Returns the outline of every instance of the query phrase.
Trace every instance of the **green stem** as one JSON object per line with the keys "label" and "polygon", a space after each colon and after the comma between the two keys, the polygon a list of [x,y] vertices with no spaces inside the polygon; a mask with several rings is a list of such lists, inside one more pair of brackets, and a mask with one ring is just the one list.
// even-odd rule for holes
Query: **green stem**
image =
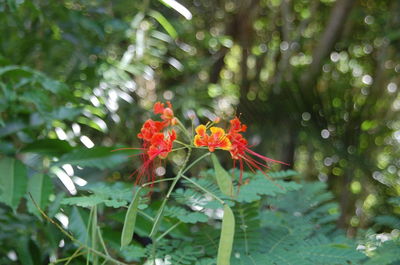
{"label": "green stem", "polygon": [[192,145],[188,144],[185,143],[178,140],[175,140],[174,143],[178,143],[179,144],[184,145],[185,148],[194,147]]}
{"label": "green stem", "polygon": [[[91,246],[92,248],[97,250],[98,249],[97,244],[98,246],[97,238],[98,240],[97,233],[98,222],[97,217],[97,205],[96,205],[94,206],[93,207],[93,217],[91,230],[92,236],[91,234],[92,238]],[[93,253],[92,256],[92,265],[98,265],[98,256]]]}
{"label": "green stem", "polygon": [[140,214],[151,221],[152,222],[154,222],[154,218],[144,212],[139,210],[138,213]]}
{"label": "green stem", "polygon": [[217,196],[203,187],[192,180],[184,175],[182,175],[182,178],[186,179],[188,181],[201,190],[205,192],[210,195],[218,201],[223,205],[225,205],[225,202]]}
{"label": "green stem", "polygon": [[192,149],[189,149],[185,160],[182,166],[174,180],[166,196],[165,201],[169,198],[175,186],[184,172],[188,171],[186,170],[188,169],[194,165],[193,163],[185,169],[186,165],[189,160],[191,153]]}
{"label": "green stem", "polygon": [[99,240],[107,256],[110,256],[106,246],[103,238],[101,232],[100,227],[97,227],[97,229]]}
{"label": "green stem", "polygon": [[180,127],[180,128],[184,133],[187,137],[190,142],[192,139],[190,134],[183,124],[179,119],[177,119],[178,127]]}
{"label": "green stem", "polygon": [[203,155],[198,158],[187,167],[185,168],[187,169],[183,170],[182,174],[184,174],[185,173],[197,163],[206,157],[212,154],[209,152]]}
{"label": "green stem", "polygon": [[[89,236],[90,232],[89,231],[91,230],[89,230],[92,225],[93,220],[94,208],[95,207],[91,207],[89,217],[87,229],[85,244],[88,245],[89,241]],[[89,265],[90,258],[90,254],[91,254],[89,250],[86,257],[86,265]],[[92,243],[93,245],[93,242]]]}
{"label": "green stem", "polygon": [[178,222],[172,226],[161,235],[156,239],[157,243],[159,241],[165,236],[169,233],[179,225],[183,222],[180,221]]}
{"label": "green stem", "polygon": [[180,150],[188,148],[185,146],[183,147],[175,148],[170,151],[173,152]]}
{"label": "green stem", "polygon": [[146,188],[144,187],[157,183],[167,181],[174,180],[175,178],[175,177],[173,178],[167,178],[156,180],[151,182],[147,182],[147,183],[141,185],[142,188]]}
{"label": "green stem", "polygon": [[152,238],[155,236],[158,231],[159,226],[163,215],[165,205],[171,194],[175,186],[181,177],[188,161],[190,157],[192,149],[190,148],[189,147],[188,152],[186,158],[183,164],[178,173],[174,179],[168,191],[166,196],[161,205],[155,218],[155,222],[154,223],[151,231],[149,237]]}
{"label": "green stem", "polygon": [[83,248],[81,247],[79,247],[71,256],[64,258],[58,259],[55,261],[49,264],[52,265],[65,261],[66,261],[65,265],[67,265],[75,258],[84,254],[85,254],[85,252],[81,252],[79,251]]}

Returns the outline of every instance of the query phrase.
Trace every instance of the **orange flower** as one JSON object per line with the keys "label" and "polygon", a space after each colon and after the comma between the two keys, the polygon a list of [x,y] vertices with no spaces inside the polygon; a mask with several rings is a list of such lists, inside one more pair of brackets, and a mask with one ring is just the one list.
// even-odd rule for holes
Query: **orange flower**
{"label": "orange flower", "polygon": [[155,169],[161,165],[161,159],[165,159],[172,150],[173,144],[177,137],[175,130],[172,130],[165,132],[164,131],[168,126],[176,124],[176,119],[173,112],[171,103],[167,101],[167,107],[164,107],[164,103],[156,102],[154,105],[153,110],[155,114],[161,114],[162,121],[155,121],[151,119],[146,120],[137,136],[138,138],[143,140],[142,148],[137,148],[143,151],[140,155],[143,162],[141,167],[134,172],[131,176],[136,176],[136,184],[143,182],[142,177],[147,174],[148,181],[155,181]]}
{"label": "orange flower", "polygon": [[163,122],[155,121],[151,119],[147,119],[149,120],[146,120],[142,127],[140,133],[136,136],[140,139],[142,139],[146,142],[150,142],[154,134],[159,132],[162,131],[165,126]]}
{"label": "orange flower", "polygon": [[[266,169],[269,169],[268,162],[278,163],[287,165],[287,164],[261,155],[251,150],[248,145],[248,141],[243,137],[241,133],[247,131],[247,126],[242,124],[238,117],[236,117],[230,121],[230,128],[227,137],[231,143],[231,147],[229,151],[231,155],[234,162],[234,167],[236,167],[236,161],[239,161],[240,175],[239,183],[241,183],[242,178],[243,174],[243,165],[244,163],[249,167],[251,171],[255,172],[254,168],[255,169],[259,170],[265,175],[267,174],[263,171]],[[255,159],[255,157],[259,159]]]}
{"label": "orange flower", "polygon": [[194,145],[198,147],[203,146],[208,147],[208,148],[210,152],[214,152],[216,148],[219,148],[225,150],[230,150],[231,148],[231,143],[223,129],[218,127],[210,127],[211,135],[207,134],[207,129],[205,125],[199,125],[196,129],[196,135],[194,139]]}
{"label": "orange flower", "polygon": [[164,133],[158,133],[154,134],[151,140],[151,144],[147,152],[148,155],[150,159],[154,159],[156,157],[163,159],[165,159],[169,153],[170,152],[171,152],[174,140],[176,140],[176,134],[175,130],[171,130],[171,132],[168,132],[168,135],[164,135]]}
{"label": "orange flower", "polygon": [[164,103],[158,102],[155,103],[153,107],[153,110],[155,114],[161,114],[161,119],[165,122],[167,126],[170,125],[175,125],[177,121],[175,117],[174,118],[174,113],[172,109],[172,105],[168,100],[167,105],[167,107],[164,107]]}

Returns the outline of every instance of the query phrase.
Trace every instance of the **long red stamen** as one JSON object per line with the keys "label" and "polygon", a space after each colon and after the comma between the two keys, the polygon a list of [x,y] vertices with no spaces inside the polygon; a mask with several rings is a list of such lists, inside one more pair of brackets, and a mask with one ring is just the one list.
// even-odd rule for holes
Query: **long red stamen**
{"label": "long red stamen", "polygon": [[121,148],[112,150],[110,151],[112,152],[124,150],[144,150],[144,148]]}
{"label": "long red stamen", "polygon": [[271,159],[267,157],[261,155],[257,153],[246,147],[246,151],[253,155],[254,155],[264,160],[265,161],[271,162],[278,163],[286,165],[290,165],[289,164],[279,161]]}
{"label": "long red stamen", "polygon": [[256,173],[256,172],[253,168],[252,164],[249,164],[252,162],[247,159],[241,156],[241,160],[244,160],[246,164],[255,175]]}
{"label": "long red stamen", "polygon": [[265,168],[267,169],[265,170],[269,170],[270,168],[269,166],[258,161],[249,156],[244,154],[243,156],[244,156],[248,159],[257,164]]}
{"label": "long red stamen", "polygon": [[276,183],[271,177],[267,175],[267,173],[262,170],[257,164],[252,164],[255,168],[261,172],[264,176],[276,186],[283,190],[285,190],[282,186]]}
{"label": "long red stamen", "polygon": [[242,183],[244,169],[243,166],[243,162],[241,159],[239,162],[240,166],[240,170],[239,185],[243,184]]}

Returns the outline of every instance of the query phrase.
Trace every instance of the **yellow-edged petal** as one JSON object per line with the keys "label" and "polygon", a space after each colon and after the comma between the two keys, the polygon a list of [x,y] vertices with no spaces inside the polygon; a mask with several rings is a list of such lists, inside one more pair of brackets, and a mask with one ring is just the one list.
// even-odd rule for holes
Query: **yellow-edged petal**
{"label": "yellow-edged petal", "polygon": [[228,150],[229,151],[231,149],[232,145],[229,139],[225,137],[221,142],[220,144],[220,148],[224,150]]}
{"label": "yellow-edged petal", "polygon": [[204,125],[201,125],[197,126],[195,130],[198,135],[203,136],[206,134],[206,126]]}
{"label": "yellow-edged petal", "polygon": [[196,135],[194,139],[194,145],[197,147],[204,146],[203,140],[202,140],[200,135]]}
{"label": "yellow-edged petal", "polygon": [[218,137],[222,137],[226,134],[225,133],[224,129],[223,129],[219,127],[211,127],[210,130],[213,136],[214,134],[217,135]]}

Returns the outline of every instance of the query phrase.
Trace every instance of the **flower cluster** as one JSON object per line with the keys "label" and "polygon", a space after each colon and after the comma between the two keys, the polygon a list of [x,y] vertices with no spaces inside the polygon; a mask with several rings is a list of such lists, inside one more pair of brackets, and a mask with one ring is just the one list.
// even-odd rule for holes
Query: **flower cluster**
{"label": "flower cluster", "polygon": [[[247,126],[243,124],[238,117],[230,120],[227,130],[214,126],[221,119],[217,118],[212,122],[205,125],[199,125],[195,130],[196,133],[193,140],[193,144],[179,143],[185,146],[184,148],[199,147],[204,147],[213,152],[218,149],[224,150],[229,152],[233,161],[233,166],[235,169],[238,162],[240,173],[239,183],[241,183],[243,174],[243,169],[245,164],[252,171],[260,170],[265,175],[265,170],[269,168],[268,163],[271,162],[285,164],[261,155],[251,150],[247,140],[242,134],[247,131]],[[160,120],[149,119],[145,121],[137,137],[142,140],[141,156],[143,163],[141,167],[131,175],[136,175],[136,183],[143,183],[142,176],[147,175],[149,182],[154,182],[155,178],[155,169],[161,165],[161,161],[167,157],[169,153],[173,151],[173,145],[178,136],[176,132],[171,126],[178,125],[181,131],[185,132],[189,139],[191,137],[189,133],[178,120],[175,116],[170,102],[165,103],[156,102],[153,107],[154,114],[159,115]]]}
{"label": "flower cluster", "polygon": [[170,126],[175,125],[177,122],[173,112],[171,103],[167,101],[167,107],[165,107],[164,103],[156,102],[153,108],[154,114],[159,114],[162,120],[163,121],[155,121],[151,119],[146,120],[141,129],[137,137],[143,141],[141,150],[143,150],[142,155],[143,165],[131,175],[137,175],[136,183],[140,182],[143,175],[148,175],[149,180],[154,181],[155,177],[155,168],[157,168],[155,164],[156,158],[165,159],[172,150],[173,144],[177,137],[175,129],[168,130]]}
{"label": "flower cluster", "polygon": [[213,152],[218,149],[229,151],[233,160],[233,167],[236,168],[236,161],[239,161],[240,174],[239,183],[241,183],[244,164],[248,166],[251,171],[259,170],[265,175],[265,169],[269,169],[267,162],[272,162],[284,164],[283,162],[277,161],[261,155],[253,151],[249,147],[248,142],[241,134],[247,130],[247,126],[241,123],[240,118],[236,117],[230,121],[230,126],[226,134],[224,129],[217,127],[210,127],[211,135],[206,134],[207,127],[204,125],[199,125],[196,129],[196,135],[194,139],[194,145],[198,147],[208,147],[209,151]]}

